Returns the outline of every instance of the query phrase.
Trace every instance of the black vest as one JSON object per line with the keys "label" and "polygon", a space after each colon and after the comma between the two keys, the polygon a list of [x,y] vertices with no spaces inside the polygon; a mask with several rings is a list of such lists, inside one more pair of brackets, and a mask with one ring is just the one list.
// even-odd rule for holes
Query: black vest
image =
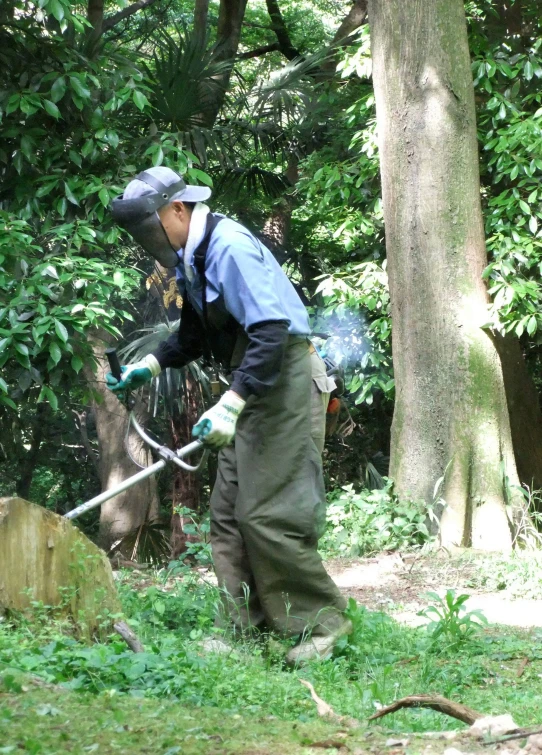
{"label": "black vest", "polygon": [[205,233],[201,242],[195,250],[193,260],[201,282],[202,294],[202,311],[201,316],[189,300],[188,295],[183,298],[180,327],[182,331],[190,333],[191,337],[199,339],[203,350],[204,358],[209,361],[214,360],[227,369],[238,366],[240,359],[248,342],[248,339],[243,328],[232,315],[219,309],[214,303],[208,304],[206,299],[207,283],[205,272],[208,247],[214,230],[223,218],[209,213],[207,216]]}

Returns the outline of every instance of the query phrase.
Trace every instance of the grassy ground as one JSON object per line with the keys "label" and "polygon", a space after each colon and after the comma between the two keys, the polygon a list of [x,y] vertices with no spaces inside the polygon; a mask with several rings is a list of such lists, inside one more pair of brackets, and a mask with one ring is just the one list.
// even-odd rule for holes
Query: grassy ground
{"label": "grassy ground", "polygon": [[[450,593],[450,607],[434,603],[443,616],[428,615],[436,620],[431,629],[404,626],[385,614],[350,605],[355,632],[337,651],[336,657],[301,669],[287,670],[282,661],[287,645],[267,636],[257,641],[237,641],[227,655],[204,654],[200,642],[213,631],[213,618],[219,597],[216,588],[189,571],[175,575],[161,573],[143,578],[124,573],[118,584],[126,613],[145,646],[145,654],[132,654],[117,636],[89,646],[77,641],[66,629],[48,619],[47,610],[37,607],[33,618],[0,623],[0,754],[25,752],[53,755],[60,752],[139,753],[152,752],[161,755],[180,753],[303,753],[339,750],[344,727],[319,722],[315,706],[301,680],[308,680],[338,714],[361,721],[361,729],[345,734],[350,752],[384,751],[386,738],[408,735],[410,752],[424,752],[429,744],[415,737],[422,732],[465,728],[461,723],[429,710],[405,710],[382,720],[386,733],[366,721],[377,708],[403,696],[416,693],[437,693],[488,714],[510,713],[521,727],[542,722],[542,630],[476,626],[476,617],[460,612]],[[37,678],[52,687],[37,689],[27,680]]]}
{"label": "grassy ground", "polygon": [[[379,752],[436,755],[451,746],[447,740],[428,740],[419,735],[410,735],[406,738],[391,736],[379,727],[353,729],[320,721],[281,721],[271,716],[249,717],[236,714],[226,716],[222,710],[210,708],[188,708],[171,701],[139,700],[124,696],[63,693],[40,690],[20,694],[0,695],[0,751],[3,755],[24,753],[45,755],[98,753],[102,755],[130,755],[148,753],[155,755],[310,755],[349,753],[356,755]],[[466,743],[469,753],[488,752],[488,748],[469,739]],[[455,746],[463,746],[460,739],[453,742]]]}

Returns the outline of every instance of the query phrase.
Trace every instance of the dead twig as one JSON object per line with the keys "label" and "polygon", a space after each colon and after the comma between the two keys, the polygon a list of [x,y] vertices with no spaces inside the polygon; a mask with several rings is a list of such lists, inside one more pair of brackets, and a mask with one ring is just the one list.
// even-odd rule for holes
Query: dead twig
{"label": "dead twig", "polygon": [[335,749],[339,750],[342,749],[348,749],[347,745],[342,741],[328,740],[318,742],[314,742],[310,744],[310,748]]}
{"label": "dead twig", "polygon": [[483,741],[480,743],[484,746],[487,746],[511,740],[519,739],[542,733],[542,728],[537,729],[521,729],[517,731],[491,740]]}
{"label": "dead twig", "polygon": [[418,660],[419,660],[419,655],[414,656],[403,659],[398,660],[395,665],[401,666],[403,665],[407,665]]}
{"label": "dead twig", "polygon": [[120,621],[115,623],[113,626],[115,630],[122,638],[134,653],[141,653],[145,652],[144,647],[136,635],[124,621]]}
{"label": "dead twig", "polygon": [[369,720],[374,720],[395,712],[403,708],[416,708],[420,707],[429,708],[455,718],[467,724],[471,725],[480,718],[484,718],[485,714],[476,711],[465,706],[438,695],[428,695],[420,694],[418,695],[411,695],[396,701],[392,704],[383,708],[369,718]]}
{"label": "dead twig", "polygon": [[519,665],[517,673],[517,677],[520,678],[523,674],[524,673],[526,668],[530,661],[530,659],[528,658],[523,658]]}
{"label": "dead twig", "polygon": [[300,679],[300,683],[309,689],[311,696],[317,707],[317,712],[319,716],[347,726],[351,728],[359,727],[359,722],[354,719],[339,715],[332,709],[330,705],[317,695],[312,684],[306,680]]}

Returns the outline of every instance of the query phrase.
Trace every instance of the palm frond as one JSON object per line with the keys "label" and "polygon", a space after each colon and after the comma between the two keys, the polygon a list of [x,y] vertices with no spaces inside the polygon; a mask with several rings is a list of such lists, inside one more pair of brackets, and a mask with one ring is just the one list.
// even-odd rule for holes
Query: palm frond
{"label": "palm frond", "polygon": [[275,173],[256,166],[251,166],[247,168],[243,167],[232,168],[223,172],[216,185],[217,191],[232,193],[238,196],[243,190],[253,195],[261,192],[267,197],[272,198],[276,198],[284,195],[285,191],[291,188],[287,180],[282,176]]}
{"label": "palm frond", "polygon": [[178,331],[180,320],[170,322],[160,322],[152,326],[140,329],[136,332],[145,334],[129,343],[119,351],[119,355],[129,363],[133,363],[139,361],[157,348],[160,342],[166,339],[172,334]]}
{"label": "palm frond", "polygon": [[[200,363],[196,361],[191,363],[183,369],[165,369],[157,376],[153,378],[149,386],[142,389],[148,396],[148,403],[149,411],[153,418],[157,416],[161,406],[165,416],[171,418],[178,417],[184,410],[183,399],[186,387],[186,370],[190,373],[195,382],[200,385],[204,401],[211,403],[210,377]],[[140,329],[136,333],[144,333],[118,351],[123,360],[130,364],[140,360],[157,349],[159,343],[178,331],[180,320],[169,322],[160,322],[152,326]]]}
{"label": "palm frond", "polygon": [[285,124],[299,119],[314,97],[314,89],[321,72],[321,64],[324,58],[323,53],[317,53],[308,57],[295,59],[274,72],[265,80],[260,81],[249,97],[252,102],[252,110],[256,120],[271,120],[276,123]]}
{"label": "palm frond", "polygon": [[205,127],[215,106],[216,101],[223,90],[223,82],[231,68],[231,62],[215,61],[215,47],[208,47],[208,41],[177,25],[173,34],[161,31],[157,33],[152,66],[147,67],[152,89],[151,102],[154,107],[156,119],[161,127],[180,132],[189,132],[193,129]]}

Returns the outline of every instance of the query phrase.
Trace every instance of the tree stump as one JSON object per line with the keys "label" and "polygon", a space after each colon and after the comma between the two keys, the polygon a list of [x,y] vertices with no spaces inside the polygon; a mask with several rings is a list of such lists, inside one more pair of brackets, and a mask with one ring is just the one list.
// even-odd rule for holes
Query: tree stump
{"label": "tree stump", "polygon": [[69,618],[78,634],[88,637],[111,629],[115,619],[122,611],[113,578],[111,567],[103,551],[94,544],[68,520],[21,498],[0,498],[0,612],[26,612],[33,609],[36,602],[50,610],[52,616]]}

